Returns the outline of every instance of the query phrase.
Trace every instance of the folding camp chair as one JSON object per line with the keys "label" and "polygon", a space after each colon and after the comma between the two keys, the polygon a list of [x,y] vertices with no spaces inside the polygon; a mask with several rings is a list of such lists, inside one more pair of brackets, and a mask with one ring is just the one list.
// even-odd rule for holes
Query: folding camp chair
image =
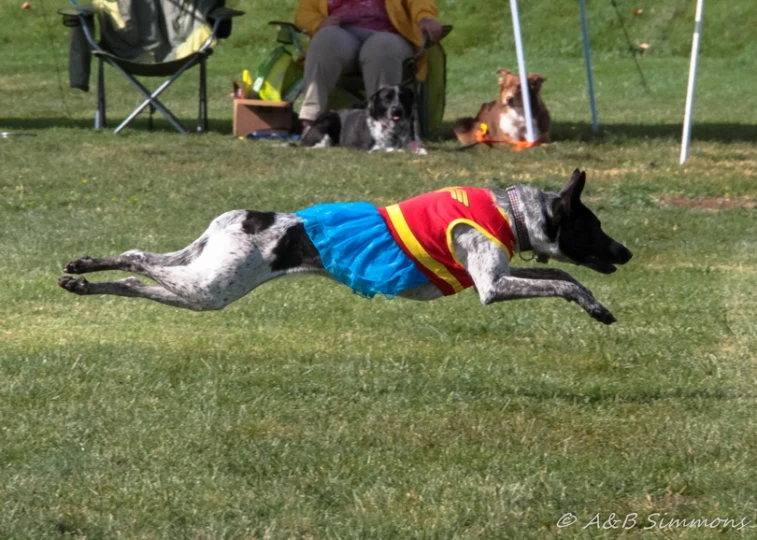
{"label": "folding camp chair", "polygon": [[[440,39],[435,42],[426,42],[414,57],[407,59],[403,64],[403,74],[402,85],[415,90],[417,121],[420,135],[425,138],[439,127],[442,121],[446,102],[446,55],[441,42],[454,28],[450,25],[445,25]],[[364,107],[367,101],[362,75],[358,74],[341,75],[336,88],[329,97],[329,109]],[[293,46],[303,58],[307,51],[304,42],[304,32],[292,23],[280,21],[270,21],[269,25],[279,26],[277,41],[286,46]],[[425,80],[419,81],[416,77],[418,60],[424,52],[427,56],[428,72]]]}
{"label": "folding camp chair", "polygon": [[[106,108],[104,74],[104,64],[107,63],[122,75],[146,98],[115,130],[117,134],[133,121],[144,109],[149,107],[149,127],[152,128],[152,117],[154,110],[160,112],[176,130],[184,135],[187,131],[179,120],[158,98],[163,92],[185,72],[195,66],[199,65],[200,76],[199,87],[199,104],[197,132],[203,132],[208,129],[207,106],[207,80],[206,60],[212,53],[212,47],[218,39],[226,37],[230,34],[232,17],[244,14],[244,12],[221,7],[214,8],[207,14],[206,21],[212,29],[209,36],[194,52],[180,58],[159,62],[145,63],[121,57],[112,52],[103,34],[101,25],[101,41],[96,41],[94,34],[94,20],[99,11],[92,6],[77,6],[77,9],[63,9],[58,11],[63,17],[63,24],[72,28],[80,27],[93,56],[98,59],[97,94],[97,107],[95,119],[95,129],[106,128]],[[134,77],[169,77],[152,93]],[[159,11],[160,0],[144,0],[154,4],[155,12]],[[173,4],[191,7],[191,3],[177,4]],[[86,68],[88,80],[88,63]]]}

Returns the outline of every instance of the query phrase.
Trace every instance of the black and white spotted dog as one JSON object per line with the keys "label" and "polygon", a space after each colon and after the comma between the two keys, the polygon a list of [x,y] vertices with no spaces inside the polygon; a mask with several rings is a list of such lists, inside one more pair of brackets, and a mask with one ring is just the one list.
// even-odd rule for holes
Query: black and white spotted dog
{"label": "black and white spotted dog", "polygon": [[[90,284],[85,278],[61,277],[57,283],[67,291],[80,295],[112,295],[145,298],[173,306],[199,311],[222,309],[267,281],[288,275],[309,273],[332,277],[324,268],[317,249],[311,241],[299,216],[286,213],[234,210],[217,217],[199,239],[180,251],[161,254],[133,250],[114,257],[95,259],[86,256],[68,263],[63,270],[70,275],[109,270],[120,270],[148,277],[158,284],[147,284],[134,277]],[[576,170],[571,179],[559,194],[524,185],[492,190],[496,204],[507,216],[517,233],[516,251],[532,251],[540,263],[553,259],[587,267],[604,274],[610,274],[633,257],[629,250],[603,232],[598,219],[579,199],[585,183],[585,173]],[[452,245],[462,265],[471,277],[482,304],[516,299],[540,297],[560,297],[576,303],[595,319],[607,325],[616,321],[612,313],[596,300],[592,293],[562,269],[537,267],[521,268],[511,266],[507,254],[479,230],[465,223],[458,223],[452,230]],[[417,300],[431,300],[442,297],[443,293],[431,282],[404,290],[399,297]]]}
{"label": "black and white spotted dog", "polygon": [[363,109],[340,109],[322,113],[304,134],[301,140],[302,147],[319,147],[340,146],[372,151],[391,151],[409,149],[414,152],[425,154],[415,131],[413,119],[414,95],[410,89],[400,86],[383,86],[369,98],[367,108]]}

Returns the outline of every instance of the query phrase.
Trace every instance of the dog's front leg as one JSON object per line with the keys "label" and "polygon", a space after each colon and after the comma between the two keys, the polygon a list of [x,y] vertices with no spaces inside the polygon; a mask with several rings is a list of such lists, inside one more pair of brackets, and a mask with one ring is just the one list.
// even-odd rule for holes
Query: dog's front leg
{"label": "dog's front leg", "polygon": [[589,289],[569,274],[569,273],[557,268],[546,268],[534,267],[530,268],[516,267],[510,267],[510,275],[514,277],[519,278],[542,280],[554,280],[565,281],[577,285],[585,292],[592,296],[594,295]]}
{"label": "dog's front leg", "polygon": [[[554,269],[520,269],[510,267],[507,255],[479,231],[467,225],[458,225],[453,231],[454,246],[457,255],[473,279],[481,301],[485,305],[501,301],[530,298],[547,297],[560,297],[579,304],[591,317],[605,324],[612,324],[616,320],[609,310],[600,304],[586,288],[581,285],[561,278],[566,277],[559,272],[549,272],[554,277],[546,279],[516,276],[535,275],[532,270],[556,270]],[[541,271],[542,276],[547,275]]]}
{"label": "dog's front leg", "polygon": [[542,297],[560,297],[572,302],[576,302],[580,306],[593,318],[605,324],[613,324],[616,320],[611,312],[595,299],[589,291],[579,284],[561,280],[517,278],[511,275],[502,275],[484,288],[477,286],[482,304],[490,304],[496,302],[519,299]]}

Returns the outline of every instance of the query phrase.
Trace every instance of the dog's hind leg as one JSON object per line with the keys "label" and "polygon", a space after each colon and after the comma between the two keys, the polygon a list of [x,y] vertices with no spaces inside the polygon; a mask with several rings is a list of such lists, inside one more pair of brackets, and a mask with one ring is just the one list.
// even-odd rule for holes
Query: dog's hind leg
{"label": "dog's hind leg", "polygon": [[64,272],[71,274],[82,274],[100,271],[117,270],[140,274],[147,275],[146,268],[164,266],[184,266],[189,264],[200,256],[212,234],[229,223],[252,214],[260,216],[260,220],[266,219],[272,222],[274,218],[272,212],[251,212],[244,210],[238,210],[225,213],[214,220],[206,231],[196,240],[182,250],[166,253],[154,253],[137,250],[130,250],[118,256],[97,259],[87,256],[71,261],[64,268]]}
{"label": "dog's hind leg", "polygon": [[455,121],[453,130],[459,142],[463,144],[471,144],[475,142],[475,130],[480,128],[480,123],[475,118],[469,117],[459,118]]}
{"label": "dog's hind leg", "polygon": [[116,257],[101,259],[82,258],[68,264],[64,269],[70,273],[83,273],[101,270],[121,270],[143,275],[158,282],[158,286],[145,285],[135,279],[97,284],[62,277],[58,284],[70,292],[78,294],[110,294],[141,297],[194,310],[217,310],[242,297],[261,284],[277,277],[293,273],[324,272],[318,253],[306,234],[301,219],[294,215],[243,211],[227,212],[215,220],[198,240],[180,252],[159,254],[131,251]]}
{"label": "dog's hind leg", "polygon": [[137,250],[130,250],[118,256],[103,258],[94,258],[87,256],[71,261],[65,265],[64,272],[71,274],[83,274],[101,271],[116,270],[134,273],[143,274],[145,266],[182,266],[190,263],[201,253],[207,239],[204,235],[181,251],[166,253],[154,253]]}
{"label": "dog's hind leg", "polygon": [[176,307],[194,310],[199,310],[196,305],[158,285],[148,285],[133,276],[119,280],[107,282],[91,283],[84,278],[75,278],[68,276],[59,278],[58,285],[69,292],[79,295],[111,295],[150,299],[165,304]]}

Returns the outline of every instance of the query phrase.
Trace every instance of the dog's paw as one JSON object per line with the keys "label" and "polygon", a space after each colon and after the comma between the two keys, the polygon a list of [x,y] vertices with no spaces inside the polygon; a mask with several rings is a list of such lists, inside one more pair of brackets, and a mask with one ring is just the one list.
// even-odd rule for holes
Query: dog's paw
{"label": "dog's paw", "polygon": [[84,256],[80,258],[72,261],[71,261],[65,265],[63,271],[70,274],[79,274],[87,272],[88,269],[91,268],[94,259],[88,256]]}
{"label": "dog's paw", "polygon": [[428,153],[426,149],[422,147],[420,142],[418,141],[411,141],[409,145],[408,145],[411,153],[413,154],[420,155],[428,155]]}
{"label": "dog's paw", "polygon": [[90,283],[84,278],[74,278],[70,276],[64,276],[58,279],[58,286],[72,293],[80,295],[85,295],[89,294],[89,287]]}
{"label": "dog's paw", "polygon": [[606,308],[600,304],[598,304],[588,311],[589,315],[594,319],[606,325],[610,325],[616,322],[617,320],[611,312]]}

